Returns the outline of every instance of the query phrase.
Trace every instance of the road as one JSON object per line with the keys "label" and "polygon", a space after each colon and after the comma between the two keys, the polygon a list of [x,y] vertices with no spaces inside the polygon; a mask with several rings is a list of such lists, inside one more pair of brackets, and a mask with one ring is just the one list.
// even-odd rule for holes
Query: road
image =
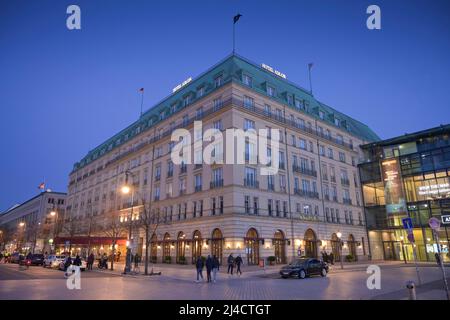
{"label": "road", "polygon": [[[405,286],[405,281],[417,279],[415,269],[411,266],[381,266],[381,290],[368,290],[366,283],[369,274],[364,270],[357,270],[342,272],[338,270],[333,271],[325,278],[313,277],[302,280],[298,279],[280,279],[276,273],[247,275],[239,277],[220,274],[217,283],[195,283],[194,278],[195,272],[189,268],[178,270],[162,270],[163,274],[159,276],[124,276],[98,271],[81,272],[81,290],[68,290],[66,284],[66,280],[62,271],[46,269],[39,267],[31,267],[27,270],[20,271],[17,265],[0,264],[0,299],[155,299],[193,299],[216,300],[221,299],[242,300],[307,299],[342,299],[346,300],[373,299],[407,299],[407,293]],[[418,290],[418,299],[445,299],[445,294],[442,288],[441,272],[437,267],[428,266],[419,268],[424,286]],[[447,272],[450,276],[450,267]]]}

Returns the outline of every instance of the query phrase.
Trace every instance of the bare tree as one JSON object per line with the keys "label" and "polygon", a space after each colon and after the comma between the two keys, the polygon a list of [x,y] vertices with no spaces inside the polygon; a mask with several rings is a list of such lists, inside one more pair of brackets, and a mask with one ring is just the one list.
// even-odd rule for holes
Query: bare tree
{"label": "bare tree", "polygon": [[[142,211],[140,214],[140,226],[144,229],[145,237],[145,275],[148,275],[149,250],[151,244],[151,240],[157,229],[159,224],[160,220],[159,212],[155,213],[155,211],[151,209],[151,202],[146,200],[145,197],[141,198],[142,207]],[[151,274],[153,274],[153,268],[152,266]]]}
{"label": "bare tree", "polygon": [[[71,252],[72,244],[73,240],[72,242],[73,237],[81,231],[80,228],[80,224],[79,219],[78,219],[71,214],[64,218],[64,223],[62,226],[63,232],[67,234],[68,235],[70,239],[69,246],[69,252]],[[58,229],[58,225],[57,223],[56,229]]]}
{"label": "bare tree", "polygon": [[108,237],[112,239],[112,251],[111,270],[114,270],[114,262],[115,248],[118,238],[124,235],[126,231],[124,227],[123,223],[120,222],[120,215],[118,210],[110,210],[106,215],[103,227],[103,233]]}

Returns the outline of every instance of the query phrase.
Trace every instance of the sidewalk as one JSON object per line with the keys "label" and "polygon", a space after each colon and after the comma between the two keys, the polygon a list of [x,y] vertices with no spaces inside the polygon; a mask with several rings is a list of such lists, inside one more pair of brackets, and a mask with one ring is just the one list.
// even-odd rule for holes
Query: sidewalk
{"label": "sidewalk", "polygon": [[[330,265],[330,272],[333,273],[349,272],[354,271],[365,271],[369,265],[377,265],[383,268],[415,267],[414,263],[409,262],[406,264],[402,261],[395,261],[374,260],[370,261],[366,261],[353,263],[344,262],[342,270],[339,262],[332,265]],[[153,270],[154,273],[161,272],[161,276],[163,276],[175,279],[192,280],[196,274],[194,265],[190,264],[185,265],[173,264],[165,264],[159,263],[155,264],[149,263],[148,268],[149,274]],[[262,268],[258,266],[249,266],[243,265],[241,268],[243,273],[241,277],[262,276],[278,274],[279,270],[284,265],[269,265]],[[114,262],[114,270],[101,270],[95,268],[91,271],[112,274],[129,277],[147,277],[144,275],[145,267],[144,263],[140,264],[138,273],[132,272],[128,274],[123,274],[125,263],[123,262]],[[436,267],[436,263],[428,262],[422,262],[417,264],[420,267]],[[227,266],[225,265],[220,267],[219,271],[219,275],[227,275]],[[203,273],[206,278],[206,268]],[[446,264],[445,267],[450,267],[450,264]],[[111,264],[109,261],[109,268]]]}

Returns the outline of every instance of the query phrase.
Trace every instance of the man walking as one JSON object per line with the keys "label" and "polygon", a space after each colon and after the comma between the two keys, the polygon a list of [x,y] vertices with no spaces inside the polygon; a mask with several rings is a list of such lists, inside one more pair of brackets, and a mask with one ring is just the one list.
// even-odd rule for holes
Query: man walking
{"label": "man walking", "polygon": [[214,255],[212,259],[212,264],[213,280],[214,284],[216,281],[217,273],[219,270],[219,265],[220,265],[219,261],[215,255]]}
{"label": "man walking", "polygon": [[213,265],[213,261],[210,255],[209,254],[206,260],[206,265],[207,277],[207,281],[208,283],[211,282],[211,273]]}
{"label": "man walking", "polygon": [[232,276],[233,274],[234,262],[234,258],[231,253],[227,259],[228,267],[227,274],[230,274],[230,271]]}
{"label": "man walking", "polygon": [[198,284],[200,277],[203,281],[202,269],[203,271],[203,266],[204,266],[202,258],[200,256],[197,258],[196,265],[197,275],[197,279],[196,281]]}
{"label": "man walking", "polygon": [[240,255],[239,254],[237,258],[236,256],[235,263],[237,268],[236,273],[237,274],[241,275],[242,273],[241,269],[241,265],[243,262],[243,261]]}
{"label": "man walking", "polygon": [[94,261],[95,258],[93,253],[91,252],[89,256],[88,257],[87,262],[87,266],[88,270],[92,270],[93,265]]}

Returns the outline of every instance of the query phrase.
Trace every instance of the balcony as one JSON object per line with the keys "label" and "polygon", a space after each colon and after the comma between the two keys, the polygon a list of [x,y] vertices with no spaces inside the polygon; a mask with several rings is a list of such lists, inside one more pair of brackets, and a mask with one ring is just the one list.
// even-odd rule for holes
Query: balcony
{"label": "balcony", "polygon": [[160,196],[159,195],[155,195],[154,197],[154,201],[159,201],[160,200]]}
{"label": "balcony", "polygon": [[210,189],[213,189],[223,187],[223,179],[216,179],[218,180],[214,180],[210,182]]}
{"label": "balcony", "polygon": [[317,177],[317,171],[316,171],[312,169],[307,168],[299,166],[294,164],[292,168],[293,168],[293,171],[298,173],[315,177]]}
{"label": "balcony", "polygon": [[167,176],[168,178],[173,177],[173,170],[171,170],[167,172]]}
{"label": "balcony", "polygon": [[155,181],[160,181],[161,179],[161,175],[157,175],[156,177],[155,175]]}
{"label": "balcony", "polygon": [[181,196],[186,194],[186,189],[183,189],[179,190],[179,195]]}
{"label": "balcony", "polygon": [[203,165],[201,164],[195,164],[194,170],[202,169]]}
{"label": "balcony", "polygon": [[348,198],[343,198],[343,203],[345,204],[352,205],[352,200],[350,198],[346,199]]}
{"label": "balcony", "polygon": [[259,188],[259,181],[258,181],[254,179],[244,179],[244,186],[251,188]]}
{"label": "balcony", "polygon": [[305,197],[314,198],[318,199],[319,197],[319,196],[318,192],[302,190],[303,189],[295,189],[294,192],[297,195]]}
{"label": "balcony", "polygon": [[202,191],[202,185],[196,185],[195,188],[195,192],[199,192]]}
{"label": "balcony", "polygon": [[341,176],[341,185],[345,186],[349,186],[350,184],[350,182],[348,178],[342,178]]}

